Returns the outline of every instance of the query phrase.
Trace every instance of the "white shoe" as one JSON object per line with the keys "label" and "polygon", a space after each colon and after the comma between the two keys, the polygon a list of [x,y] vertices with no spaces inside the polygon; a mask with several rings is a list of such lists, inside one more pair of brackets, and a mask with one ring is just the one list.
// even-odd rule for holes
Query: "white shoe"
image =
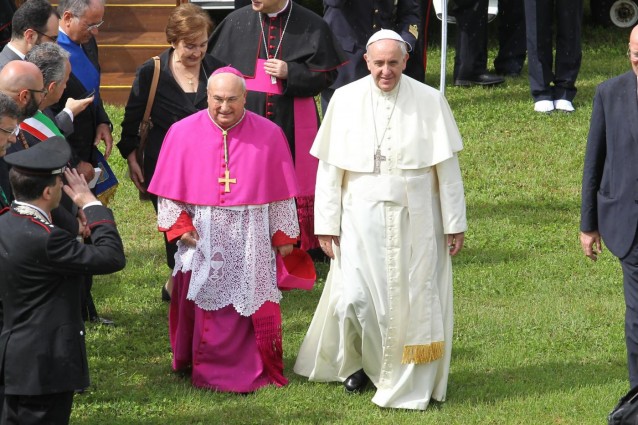
{"label": "white shoe", "polygon": [[541,100],[534,103],[534,111],[538,112],[547,113],[552,112],[555,108],[554,104],[555,103],[550,100]]}
{"label": "white shoe", "polygon": [[572,112],[576,109],[573,106],[572,102],[564,99],[559,99],[554,101],[554,108],[561,111],[568,112]]}

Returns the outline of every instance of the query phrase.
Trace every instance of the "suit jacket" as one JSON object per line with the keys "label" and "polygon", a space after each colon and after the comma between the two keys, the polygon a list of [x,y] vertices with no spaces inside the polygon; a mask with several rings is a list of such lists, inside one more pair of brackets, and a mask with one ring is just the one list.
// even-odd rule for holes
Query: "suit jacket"
{"label": "suit jacket", "polygon": [[[147,184],[152,178],[164,137],[172,124],[194,113],[207,108],[207,80],[213,71],[226,64],[210,55],[205,55],[200,69],[198,89],[193,101],[182,89],[173,76],[169,66],[169,59],[173,50],[169,48],[160,54],[160,74],[156,93],[151,112],[152,126],[148,134],[148,138],[144,154],[144,174]],[[154,70],[154,61],[152,57],[138,68],[125,110],[122,126],[121,139],[117,146],[121,154],[125,158],[139,146],[140,140],[138,132],[147,103]]]}
{"label": "suit jacket", "polygon": [[[83,111],[74,118],[74,133],[66,136],[72,148],[73,152],[72,165],[76,165],[80,160],[88,162],[93,162],[93,153],[94,147],[93,143],[96,132],[97,125],[104,123],[110,124],[110,120],[104,108],[102,100],[98,98],[98,101],[92,103]],[[76,76],[72,72],[67,83],[66,88],[58,102],[49,108],[57,115],[63,109],[68,98],[80,99],[86,94],[87,90]],[[91,38],[89,42],[82,45],[82,48],[99,73],[100,67],[98,60],[98,48],[95,39]]]}
{"label": "suit jacket", "polygon": [[69,137],[74,131],[74,124],[70,116],[67,112],[60,111],[57,115],[49,108],[47,108],[42,112],[56,123],[55,124],[65,137]]}
{"label": "suit jacket", "polygon": [[19,56],[12,50],[6,45],[5,45],[0,53],[0,69],[1,69],[9,62],[15,60],[21,60],[23,59]]}
{"label": "suit jacket", "polygon": [[638,225],[638,141],[638,119],[637,76],[632,71],[599,84],[595,95],[585,157],[582,187],[581,222],[580,231],[599,231],[606,245],[615,256],[622,258],[629,252],[633,245]]}
{"label": "suit jacket", "polygon": [[85,211],[92,234],[92,244],[79,243],[75,236],[14,204],[10,210],[5,210],[0,219],[0,297],[3,301],[3,315],[4,323],[0,337],[0,383],[4,383],[6,394],[27,395],[38,395],[77,390],[89,386],[88,364],[86,356],[84,324],[80,313],[81,299],[85,275],[113,273],[125,267],[123,247],[110,210],[102,206],[87,207]]}
{"label": "suit jacket", "polygon": [[[349,63],[339,69],[339,76],[331,88],[335,89],[363,77],[369,73],[363,57],[366,44],[371,35],[381,29],[390,29],[395,31],[414,48],[417,40],[410,30],[417,29],[419,38],[421,36],[420,7],[418,0],[370,0],[366,1],[356,0],[324,0],[324,19],[328,24],[342,47],[349,57]],[[409,75],[419,81],[423,80],[424,75]]]}

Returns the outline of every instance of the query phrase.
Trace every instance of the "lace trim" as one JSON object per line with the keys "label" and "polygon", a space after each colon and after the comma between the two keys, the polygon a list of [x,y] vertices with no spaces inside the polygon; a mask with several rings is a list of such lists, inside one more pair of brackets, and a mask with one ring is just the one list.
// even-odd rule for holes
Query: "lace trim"
{"label": "lace trim", "polygon": [[168,228],[175,223],[182,211],[186,211],[193,219],[193,223],[199,235],[197,247],[189,248],[178,242],[174,273],[192,271],[187,298],[194,301],[203,310],[217,310],[232,304],[238,313],[244,316],[250,316],[263,304],[268,301],[278,303],[282,296],[276,285],[275,251],[270,240],[276,231],[281,231],[291,238],[298,237],[299,231],[295,204],[293,199],[263,205],[227,207],[210,207],[183,204],[160,198],[158,205],[158,223],[161,227]]}

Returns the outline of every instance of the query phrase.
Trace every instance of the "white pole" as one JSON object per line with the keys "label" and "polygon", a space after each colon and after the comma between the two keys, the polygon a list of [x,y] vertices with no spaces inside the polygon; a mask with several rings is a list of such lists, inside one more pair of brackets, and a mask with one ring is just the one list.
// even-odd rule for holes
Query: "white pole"
{"label": "white pole", "polygon": [[447,14],[447,0],[441,1],[442,9],[441,26],[442,24],[441,51],[441,64],[440,87],[440,91],[444,96],[445,92],[446,72],[447,46],[447,27],[448,23]]}

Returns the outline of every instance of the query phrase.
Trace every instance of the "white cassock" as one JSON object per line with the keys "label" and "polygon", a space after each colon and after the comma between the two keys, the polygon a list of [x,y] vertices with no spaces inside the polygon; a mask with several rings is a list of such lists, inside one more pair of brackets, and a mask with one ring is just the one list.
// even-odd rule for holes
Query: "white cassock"
{"label": "white cassock", "polygon": [[[338,235],[340,239],[321,298],[295,364],[294,371],[314,381],[342,381],[362,367],[377,389],[372,401],[382,407],[425,409],[431,398],[441,401],[445,399],[451,354],[453,320],[452,297],[452,266],[445,235],[466,231],[465,201],[457,153],[462,149],[461,137],[446,100],[439,92],[406,76],[402,76],[399,85],[388,94],[380,91],[369,76],[336,90],[310,153],[320,158],[315,201],[315,233],[319,235]],[[374,172],[377,146],[384,159],[377,161],[379,172]]]}

